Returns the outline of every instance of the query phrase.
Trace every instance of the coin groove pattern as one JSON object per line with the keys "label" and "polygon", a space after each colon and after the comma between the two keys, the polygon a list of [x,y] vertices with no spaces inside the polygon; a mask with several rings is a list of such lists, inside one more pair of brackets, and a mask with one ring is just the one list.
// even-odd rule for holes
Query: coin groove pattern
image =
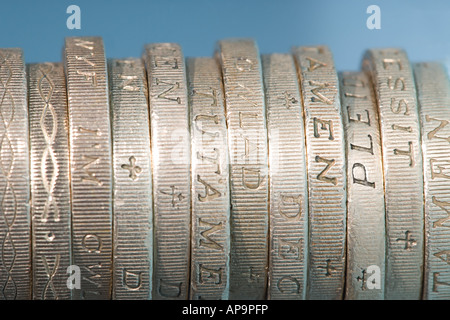
{"label": "coin groove pattern", "polygon": [[189,281],[191,221],[190,180],[190,151],[189,118],[184,57],[180,45],[168,43],[146,45],[144,53],[144,59],[148,76],[153,176],[154,224],[154,250],[153,299],[178,299],[183,300],[188,298]]}
{"label": "coin groove pattern", "polygon": [[270,202],[270,239],[268,285],[268,299],[305,299],[306,295],[308,244],[308,199],[303,112],[295,64],[292,55],[286,54],[262,55],[262,65],[267,111],[267,125],[269,145]]}
{"label": "coin groove pattern", "polygon": [[365,73],[359,72],[345,72],[339,74],[342,107],[346,138],[347,170],[347,200],[347,242],[346,299],[356,300],[363,299],[384,299],[385,241],[385,218],[384,185],[378,112],[371,81]]}
{"label": "coin groove pattern", "polygon": [[195,300],[200,299],[214,299],[227,300],[229,293],[229,264],[230,242],[230,205],[227,134],[221,71],[216,60],[212,58],[188,58],[186,63],[190,112],[191,134],[191,153],[192,164],[191,168],[192,204],[191,271],[191,287],[190,298]]}
{"label": "coin groove pattern", "polygon": [[74,37],[66,38],[64,54],[65,70],[67,86],[69,126],[71,184],[72,206],[72,231],[73,263],[80,267],[81,277],[81,288],[72,290],[73,299],[111,299],[112,223],[112,168],[110,114],[106,62],[102,39],[95,37]]}
{"label": "coin groove pattern", "polygon": [[345,263],[346,227],[346,166],[343,125],[341,115],[338,81],[331,53],[327,47],[321,46],[314,47],[300,47],[292,49],[296,60],[302,96],[305,119],[305,129],[308,172],[309,206],[309,233],[308,286],[307,299],[342,299],[344,287]]}
{"label": "coin groove pattern", "polygon": [[449,138],[450,132],[447,125],[450,120],[450,85],[448,76],[444,66],[436,62],[413,64],[419,107],[420,118],[422,126],[422,139],[425,209],[425,245],[424,270],[423,299],[450,299],[450,282],[449,261],[446,257],[449,251],[449,241],[450,234],[447,221],[450,203],[450,191],[449,157],[450,151]]}
{"label": "coin groove pattern", "polygon": [[70,299],[71,293],[66,284],[67,278],[66,270],[71,264],[71,216],[70,205],[69,152],[67,118],[67,100],[65,79],[63,65],[59,63],[44,63],[27,65],[29,94],[30,142],[32,218],[33,286],[33,299]]}
{"label": "coin groove pattern", "polygon": [[224,85],[228,132],[228,145],[230,157],[231,222],[230,287],[230,299],[265,299],[267,282],[268,236],[268,170],[267,139],[265,105],[259,51],[253,40],[239,39],[237,40],[224,40],[219,42],[216,56],[221,65]]}
{"label": "coin groove pattern", "polygon": [[114,219],[113,234],[113,299],[152,299],[153,241],[153,215],[150,140],[147,83],[145,69],[141,59],[113,59],[108,61],[108,69],[110,92],[113,144],[114,199],[113,204]]}
{"label": "coin groove pattern", "polygon": [[31,222],[28,202],[30,198],[29,189],[28,117],[27,111],[25,66],[21,49],[0,49],[0,170],[0,203],[1,209],[0,236],[1,246],[0,251],[0,300],[31,299],[31,270],[30,233]]}
{"label": "coin groove pattern", "polygon": [[368,72],[374,84],[379,113],[383,156],[385,184],[386,230],[386,276],[385,299],[420,299],[423,275],[423,237],[424,217],[422,157],[420,142],[420,125],[417,104],[417,98],[411,68],[406,54],[401,50],[393,48],[371,50],[367,51],[363,60],[363,70]]}

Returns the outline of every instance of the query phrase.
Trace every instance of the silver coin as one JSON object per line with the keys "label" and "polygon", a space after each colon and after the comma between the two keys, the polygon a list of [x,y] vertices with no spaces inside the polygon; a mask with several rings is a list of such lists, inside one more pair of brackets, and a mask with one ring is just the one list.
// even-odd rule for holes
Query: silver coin
{"label": "silver coin", "polygon": [[190,196],[190,147],[189,116],[184,59],[180,46],[176,44],[165,43],[161,44],[150,44],[145,47],[144,58],[148,76],[153,172],[154,226],[154,248],[153,299],[187,299],[189,286],[191,205]]}
{"label": "silver coin", "polygon": [[423,272],[424,205],[423,200],[423,176],[422,155],[420,143],[420,131],[416,92],[411,68],[406,53],[398,49],[390,48],[369,50],[365,54],[362,67],[370,76],[374,84],[379,113],[385,183],[386,233],[386,275],[385,298],[389,300],[394,299],[421,299]]}
{"label": "silver coin", "polygon": [[31,222],[29,201],[30,197],[29,146],[28,138],[29,130],[27,104],[27,87],[23,54],[22,49],[0,49],[0,296],[0,300],[31,299],[31,261],[30,234]]}
{"label": "silver coin", "polygon": [[66,283],[68,278],[67,269],[71,264],[71,220],[69,150],[67,119],[67,102],[66,85],[63,65],[58,62],[27,65],[29,104],[31,190],[33,282],[33,299],[37,300],[62,299],[71,299],[71,292]]}
{"label": "silver coin", "polygon": [[287,54],[262,55],[262,65],[267,112],[267,125],[269,146],[270,202],[270,241],[268,279],[268,299],[305,299],[306,295],[308,244],[308,197],[305,148],[305,138],[303,114],[297,74],[293,57]]}
{"label": "silver coin", "polygon": [[309,239],[308,286],[307,299],[341,299],[344,291],[345,261],[346,231],[346,166],[343,123],[339,95],[338,81],[331,52],[327,47],[322,46],[293,48],[293,52],[296,59],[302,93],[305,121],[309,199]]}
{"label": "silver coin", "polygon": [[345,298],[352,300],[384,300],[385,264],[385,223],[384,184],[381,149],[381,142],[377,107],[374,95],[372,83],[366,74],[362,72],[345,72],[339,74],[341,97],[341,101],[346,138],[347,170],[347,265]]}
{"label": "silver coin", "polygon": [[433,300],[450,298],[450,262],[449,258],[450,250],[450,231],[449,227],[450,201],[450,125],[450,83],[446,70],[442,64],[436,63],[419,63],[414,65],[414,72],[420,113],[423,156],[425,211],[425,249],[423,298]]}
{"label": "silver coin", "polygon": [[153,225],[151,160],[147,84],[144,65],[141,59],[114,59],[108,61],[108,72],[109,76],[113,148],[114,199],[113,204],[114,219],[113,234],[113,299],[151,299],[151,293],[153,261]]}
{"label": "silver coin", "polygon": [[73,289],[73,299],[111,299],[112,223],[112,165],[110,119],[106,62],[102,39],[97,37],[74,37],[66,39],[65,44],[64,57],[67,86],[70,144],[71,185],[72,209],[73,263],[80,268],[81,276],[81,287]]}
{"label": "silver coin", "polygon": [[228,299],[229,289],[230,220],[230,206],[227,133],[221,72],[218,63],[212,58],[188,58],[186,63],[191,123],[191,141],[192,215],[191,264],[191,283],[190,298],[195,300],[200,299],[212,300],[217,299],[224,300]]}
{"label": "silver coin", "polygon": [[232,212],[231,216],[230,299],[264,299],[266,295],[268,248],[268,169],[267,138],[264,95],[259,52],[256,44],[253,40],[238,39],[219,41],[216,55],[221,64],[223,76],[227,117],[230,164],[230,183]]}

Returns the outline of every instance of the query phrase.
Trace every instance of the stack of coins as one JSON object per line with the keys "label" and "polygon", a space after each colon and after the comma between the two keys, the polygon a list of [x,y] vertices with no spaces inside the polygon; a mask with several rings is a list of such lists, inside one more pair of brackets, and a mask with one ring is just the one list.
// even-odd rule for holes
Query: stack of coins
{"label": "stack of coins", "polygon": [[450,84],[446,68],[437,62],[411,64],[404,50],[394,48],[367,50],[362,60],[361,71],[337,73],[331,51],[325,46],[295,47],[290,54],[260,54],[255,40],[233,39],[219,41],[213,57],[185,58],[179,45],[172,43],[147,44],[141,58],[106,59],[101,37],[75,37],[66,39],[62,63],[41,63],[25,65],[21,49],[0,49],[0,299],[176,299],[180,300],[343,299],[450,299]]}

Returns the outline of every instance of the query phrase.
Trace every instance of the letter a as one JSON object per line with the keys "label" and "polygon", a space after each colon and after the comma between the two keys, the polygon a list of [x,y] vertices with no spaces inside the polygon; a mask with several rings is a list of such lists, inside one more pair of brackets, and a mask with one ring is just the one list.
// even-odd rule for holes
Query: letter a
{"label": "letter a", "polygon": [[67,19],[66,24],[68,29],[72,30],[73,29],[81,29],[81,11],[79,6],[75,5],[70,5],[69,7],[68,5],[66,12],[67,14],[71,14]]}
{"label": "letter a", "polygon": [[372,274],[368,277],[367,282],[367,288],[370,289],[381,289],[381,271],[378,265],[372,265],[367,268],[367,273],[370,274]]}
{"label": "letter a", "polygon": [[367,9],[366,13],[371,14],[368,18],[366,22],[366,25],[369,30],[377,29],[381,29],[381,11],[379,6],[375,5],[370,5]]}
{"label": "letter a", "polygon": [[67,280],[66,283],[68,289],[81,289],[81,272],[79,267],[75,265],[70,265],[67,269],[66,273],[70,274],[70,275]]}

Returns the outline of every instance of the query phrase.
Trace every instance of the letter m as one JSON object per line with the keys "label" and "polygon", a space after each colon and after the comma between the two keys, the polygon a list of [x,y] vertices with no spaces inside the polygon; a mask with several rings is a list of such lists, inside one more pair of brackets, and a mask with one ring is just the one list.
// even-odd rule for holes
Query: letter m
{"label": "letter m", "polygon": [[209,248],[222,251],[223,247],[218,243],[212,239],[210,238],[211,234],[212,234],[224,228],[222,222],[216,223],[218,224],[210,223],[205,221],[200,218],[198,222],[200,227],[207,227],[209,228],[205,230],[200,232],[200,234],[202,237],[200,240],[200,246],[209,247]]}

